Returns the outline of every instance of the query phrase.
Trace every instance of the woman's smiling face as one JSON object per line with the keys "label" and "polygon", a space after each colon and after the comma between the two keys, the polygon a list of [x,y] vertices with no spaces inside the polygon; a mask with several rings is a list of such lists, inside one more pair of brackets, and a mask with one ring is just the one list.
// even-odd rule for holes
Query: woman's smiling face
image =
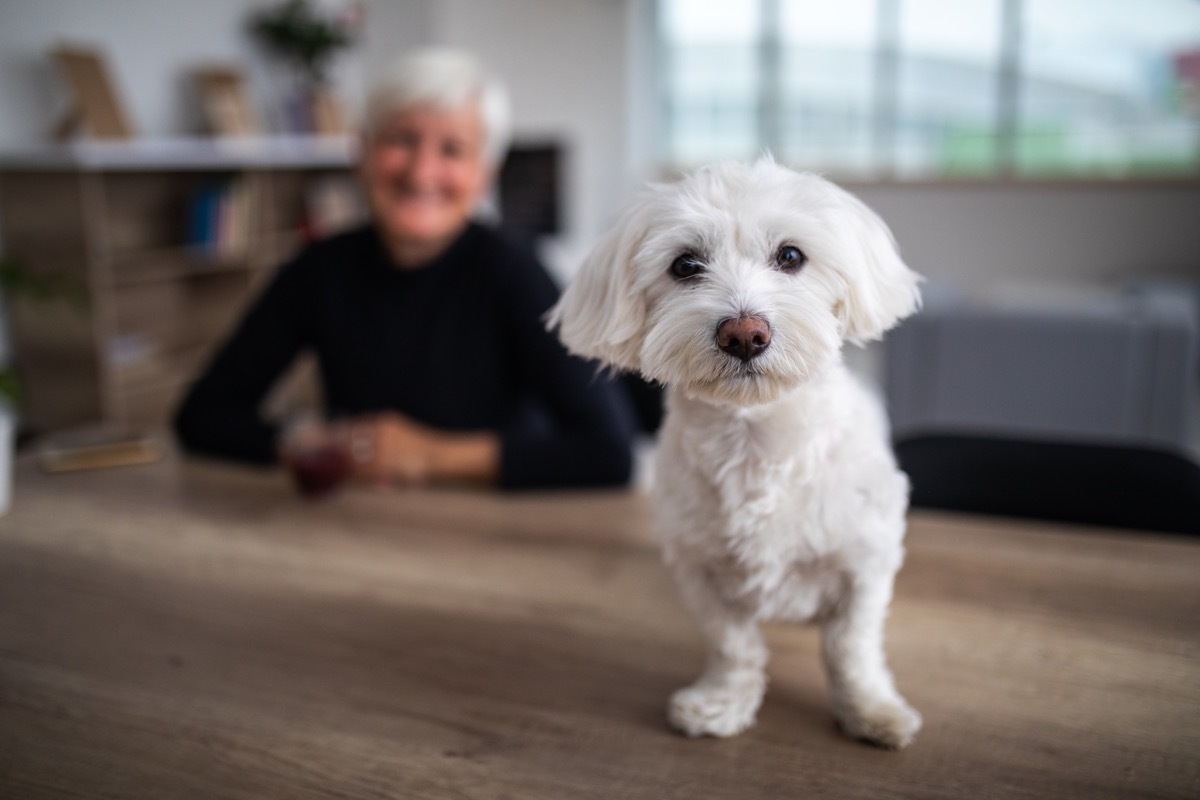
{"label": "woman's smiling face", "polygon": [[485,158],[485,132],[477,104],[471,101],[457,107],[444,108],[428,104],[415,105],[393,114],[365,140],[360,167],[372,213],[390,253],[400,266],[419,266],[437,257],[457,237],[488,190],[493,173]]}

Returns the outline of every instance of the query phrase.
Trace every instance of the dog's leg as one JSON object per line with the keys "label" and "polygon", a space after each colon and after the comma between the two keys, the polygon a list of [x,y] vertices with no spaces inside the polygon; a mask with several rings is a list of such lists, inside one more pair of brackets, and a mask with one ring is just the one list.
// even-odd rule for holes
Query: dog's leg
{"label": "dog's leg", "polygon": [[892,676],[886,664],[883,646],[883,626],[891,594],[891,581],[872,580],[867,582],[851,581],[846,594],[822,626],[822,654],[830,685],[835,714],[846,734],[889,748],[902,748],[912,741],[922,722],[920,714],[910,707],[895,689]]}
{"label": "dog's leg", "polygon": [[673,726],[690,737],[709,735],[721,737],[733,736],[749,728],[754,722],[766,688],[765,668],[768,652],[753,616],[730,608],[714,593],[700,569],[676,568],[676,575],[684,601],[691,611],[710,647],[705,670],[694,684],[676,692],[669,702],[669,720]]}

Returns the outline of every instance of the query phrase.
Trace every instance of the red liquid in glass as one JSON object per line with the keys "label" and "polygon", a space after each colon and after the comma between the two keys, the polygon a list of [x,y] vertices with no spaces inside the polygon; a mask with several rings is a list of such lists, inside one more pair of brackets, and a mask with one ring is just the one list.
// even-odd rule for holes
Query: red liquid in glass
{"label": "red liquid in glass", "polygon": [[327,445],[288,455],[287,463],[296,485],[301,495],[314,499],[328,494],[347,479],[352,471],[353,465],[349,452],[343,447]]}

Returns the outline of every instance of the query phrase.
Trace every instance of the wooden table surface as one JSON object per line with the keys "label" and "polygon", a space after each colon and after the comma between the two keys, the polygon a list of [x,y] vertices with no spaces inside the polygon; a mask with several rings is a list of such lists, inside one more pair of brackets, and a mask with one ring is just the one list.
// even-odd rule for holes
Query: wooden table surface
{"label": "wooden table surface", "polygon": [[889,625],[889,654],[899,687],[927,720],[914,746],[891,753],[842,738],[831,717],[813,628],[771,626],[771,685],[756,727],[734,740],[686,740],[666,728],[667,695],[697,674],[703,648],[664,571],[648,531],[646,499],[637,492],[508,496],[466,491],[382,492],[359,488],[315,504],[297,498],[280,474],[169,459],[151,466],[45,476],[27,459],[19,463],[14,508],[0,520],[0,798],[134,798],[926,798],[1200,797],[1200,540],[915,513]]}

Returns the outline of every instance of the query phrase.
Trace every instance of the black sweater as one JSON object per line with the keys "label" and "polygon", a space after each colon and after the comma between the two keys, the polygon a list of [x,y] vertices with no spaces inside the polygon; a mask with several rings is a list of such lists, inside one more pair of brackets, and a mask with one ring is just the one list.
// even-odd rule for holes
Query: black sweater
{"label": "black sweater", "polygon": [[501,232],[472,224],[439,259],[421,269],[403,270],[392,265],[374,227],[361,228],[311,245],[282,267],[185,398],[174,425],[186,450],[258,463],[275,462],[278,426],[261,418],[259,408],[266,394],[301,350],[316,352],[328,417],[337,418],[393,410],[433,427],[454,431],[494,431],[501,436],[500,482],[506,489],[624,484],[630,476],[632,420],[619,386],[597,374],[596,367],[569,355],[541,321],[558,292],[531,250]]}

